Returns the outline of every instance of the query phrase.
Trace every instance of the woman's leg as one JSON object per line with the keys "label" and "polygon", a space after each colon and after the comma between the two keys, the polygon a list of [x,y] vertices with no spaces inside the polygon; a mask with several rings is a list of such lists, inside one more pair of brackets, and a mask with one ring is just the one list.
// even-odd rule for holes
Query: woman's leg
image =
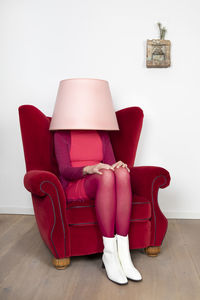
{"label": "woman's leg", "polygon": [[132,192],[130,178],[130,174],[127,169],[123,167],[118,167],[120,168],[115,168],[114,173],[115,171],[116,187],[116,196],[117,200],[116,215],[116,233],[119,235],[125,236],[128,234],[130,223],[132,204]]}
{"label": "woman's leg", "polygon": [[85,191],[89,198],[95,198],[95,207],[97,219],[102,235],[106,237],[114,237],[115,222],[116,214],[116,208],[115,175],[113,170],[100,169],[103,174],[93,174],[86,176],[85,181]]}
{"label": "woman's leg", "polygon": [[142,277],[140,273],[134,266],[131,257],[129,245],[129,239],[128,234],[130,223],[131,212],[132,202],[132,188],[130,180],[130,174],[126,168],[120,167],[115,169],[115,173],[117,197],[117,202],[116,223],[116,227],[117,235],[116,233],[118,254],[120,262],[127,279],[130,279],[134,281],[141,281]]}

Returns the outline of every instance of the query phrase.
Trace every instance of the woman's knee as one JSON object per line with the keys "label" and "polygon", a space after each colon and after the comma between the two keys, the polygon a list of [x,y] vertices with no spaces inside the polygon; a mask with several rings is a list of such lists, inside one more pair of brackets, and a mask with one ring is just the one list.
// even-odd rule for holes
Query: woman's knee
{"label": "woman's knee", "polygon": [[107,169],[100,169],[100,172],[102,172],[102,174],[98,174],[98,176],[99,184],[103,184],[101,183],[105,184],[109,185],[109,186],[115,183],[115,175],[113,170]]}
{"label": "woman's knee", "polygon": [[102,183],[106,183],[110,184],[114,183],[115,179],[115,176],[114,171],[107,169],[101,169],[99,170],[102,174],[95,173],[91,174],[88,175],[85,181],[88,182],[90,182],[90,186],[91,184],[96,186]]}
{"label": "woman's knee", "polygon": [[95,197],[96,194],[99,189],[102,190],[102,188],[107,188],[105,189],[110,190],[110,188],[114,187],[115,183],[115,176],[114,171],[107,169],[101,169],[102,174],[98,174],[96,173],[87,175],[87,176],[84,183],[85,185],[85,190],[89,198],[90,197]]}
{"label": "woman's knee", "polygon": [[125,181],[130,181],[130,174],[128,170],[124,167],[121,167],[113,169],[115,170],[116,179],[124,182]]}

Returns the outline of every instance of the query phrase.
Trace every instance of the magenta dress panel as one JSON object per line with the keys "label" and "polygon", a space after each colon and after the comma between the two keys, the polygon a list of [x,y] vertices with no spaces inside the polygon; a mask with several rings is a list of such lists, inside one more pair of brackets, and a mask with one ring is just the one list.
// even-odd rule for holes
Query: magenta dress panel
{"label": "magenta dress panel", "polygon": [[85,166],[97,164],[101,162],[111,165],[116,162],[112,147],[109,136],[108,131],[98,130],[62,130],[60,131],[55,131],[54,136],[54,146],[56,158],[58,165],[60,176],[60,180],[66,194],[67,201],[70,202],[76,200],[85,200],[89,199],[86,193],[84,184],[86,176],[90,176],[90,174],[83,175],[83,169]]}

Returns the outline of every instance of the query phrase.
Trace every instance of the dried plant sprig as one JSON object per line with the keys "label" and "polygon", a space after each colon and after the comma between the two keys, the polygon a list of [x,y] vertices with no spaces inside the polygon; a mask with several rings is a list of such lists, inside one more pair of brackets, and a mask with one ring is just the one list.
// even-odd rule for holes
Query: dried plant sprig
{"label": "dried plant sprig", "polygon": [[157,24],[159,28],[160,34],[160,39],[164,39],[165,37],[165,33],[166,35],[167,30],[164,26],[162,29],[162,25],[159,21]]}

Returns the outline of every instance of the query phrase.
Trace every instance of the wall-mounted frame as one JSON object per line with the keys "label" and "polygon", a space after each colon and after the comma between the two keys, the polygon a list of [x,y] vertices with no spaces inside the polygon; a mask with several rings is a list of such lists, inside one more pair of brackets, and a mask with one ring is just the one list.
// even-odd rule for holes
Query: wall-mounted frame
{"label": "wall-mounted frame", "polygon": [[165,68],[170,67],[171,63],[170,52],[171,47],[171,43],[169,40],[159,39],[153,39],[151,40],[147,40],[146,53],[146,67],[149,68]]}

